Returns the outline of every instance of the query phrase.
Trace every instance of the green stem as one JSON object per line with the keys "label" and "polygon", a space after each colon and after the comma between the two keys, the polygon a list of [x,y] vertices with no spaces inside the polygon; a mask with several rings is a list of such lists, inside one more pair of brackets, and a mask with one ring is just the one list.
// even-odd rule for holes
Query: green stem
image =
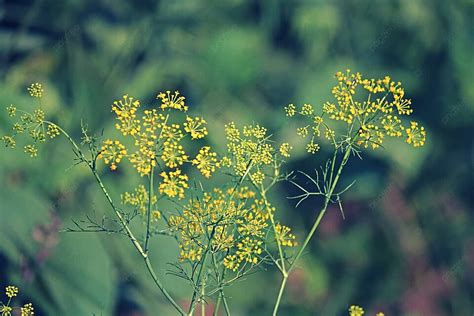
{"label": "green stem", "polygon": [[181,315],[187,315],[184,311],[176,302],[166,290],[154,271],[153,267],[152,267],[149,259],[147,255],[146,257],[142,257],[144,258],[147,269],[153,280],[157,286],[161,291],[166,298],[178,312]]}
{"label": "green stem", "polygon": [[221,291],[221,294],[224,306],[226,313],[227,316],[231,316],[230,309],[228,305],[227,300],[224,295],[224,293],[225,292]]}
{"label": "green stem", "polygon": [[349,146],[346,151],[342,161],[338,169],[331,186],[327,192],[323,207],[322,207],[318,216],[303,244],[292,263],[290,265],[288,271],[291,271],[294,267],[296,263],[304,251],[315,232],[321,221],[326,211],[331,197],[334,191],[339,179],[343,169],[348,159],[351,152],[351,148]]}
{"label": "green stem", "polygon": [[318,216],[306,238],[294,259],[289,266],[287,270],[287,275],[283,274],[283,278],[280,287],[279,293],[273,311],[273,315],[276,316],[278,311],[283,293],[286,286],[288,275],[294,268],[296,263],[308,245],[320,223],[326,211],[330,201],[338,182],[343,169],[349,158],[351,151],[351,146],[348,146],[346,150],[342,160],[339,166],[336,174],[332,180],[335,161],[333,157],[333,164],[331,170],[331,176],[329,190],[326,195],[323,206],[320,211]]}
{"label": "green stem", "polygon": [[[205,264],[206,258],[207,260],[207,255],[210,250],[211,243],[215,232],[215,227],[213,227],[206,249],[203,255],[197,277],[197,283],[198,287],[201,281],[201,277]],[[196,306],[197,301],[196,299],[198,291],[195,287],[191,301],[190,308],[188,314],[192,315]]]}
{"label": "green stem", "polygon": [[277,244],[278,249],[281,263],[279,265],[276,261],[275,263],[281,272],[284,277],[287,274],[285,266],[283,251],[280,241],[278,237],[276,229],[276,225],[273,214],[271,212],[270,206],[266,196],[266,190],[265,190],[262,185],[260,188],[260,192],[263,200],[267,209],[272,226],[275,236],[275,240]]}
{"label": "green stem", "polygon": [[220,306],[222,298],[221,292],[220,291],[214,308],[213,316],[217,316],[218,314],[218,313]]}
{"label": "green stem", "polygon": [[205,294],[205,290],[206,278],[204,278],[203,284],[201,290],[201,316],[205,316],[205,302],[203,298],[204,298]]}
{"label": "green stem", "polygon": [[228,304],[224,294],[224,291],[222,287],[223,286],[223,282],[225,278],[225,271],[226,273],[225,267],[224,267],[220,276],[219,275],[219,268],[216,260],[214,254],[212,254],[212,260],[216,276],[217,282],[219,287],[221,287],[219,290],[219,294],[216,302],[213,314],[213,316],[217,316],[220,307],[221,301],[223,302],[225,310],[227,315],[230,316],[230,312]]}
{"label": "green stem", "polygon": [[153,182],[154,172],[154,168],[152,165],[149,178],[149,188],[148,205],[147,214],[146,233],[144,245],[144,250],[147,255],[148,253],[148,248],[150,235],[150,231],[151,211],[152,207],[153,191]]}
{"label": "green stem", "polygon": [[[252,168],[253,164],[252,160],[250,160],[247,165],[247,167],[243,175],[235,185],[232,191],[227,200],[228,205],[234,197],[238,187],[244,182],[245,178],[249,173]],[[217,315],[217,311],[218,311],[221,300],[223,301],[226,313],[230,316],[229,306],[226,299],[224,294],[224,290],[221,288],[219,291],[219,295],[217,299],[216,306],[214,310],[214,315]],[[189,312],[191,314],[193,313],[195,306],[196,290],[195,290],[192,297]],[[203,253],[203,261],[198,273],[198,282],[203,268],[204,262],[208,251]],[[212,231],[211,236],[209,239],[208,248],[209,249],[211,242],[215,232],[215,226]],[[222,282],[224,278],[225,269],[222,273]],[[213,264],[215,264],[215,259],[213,255]]]}
{"label": "green stem", "polygon": [[280,304],[286,285],[288,277],[288,275],[284,275],[281,283],[280,288],[276,302],[274,308],[273,312],[273,316],[276,316],[279,308]]}
{"label": "green stem", "polygon": [[126,221],[114,203],[92,163],[88,162],[83,153],[77,144],[67,132],[57,125],[49,121],[45,121],[45,123],[50,124],[57,127],[60,131],[70,142],[77,153],[84,162],[86,162],[89,168],[93,174],[103,193],[118,219],[126,233],[126,234],[136,249],[144,260],[148,271],[156,285],[161,291],[165,297],[179,313],[181,315],[187,315],[183,310],[175,301],[166,290],[161,282],[157,276],[149,260],[147,253],[143,249],[139,242],[130,229]]}

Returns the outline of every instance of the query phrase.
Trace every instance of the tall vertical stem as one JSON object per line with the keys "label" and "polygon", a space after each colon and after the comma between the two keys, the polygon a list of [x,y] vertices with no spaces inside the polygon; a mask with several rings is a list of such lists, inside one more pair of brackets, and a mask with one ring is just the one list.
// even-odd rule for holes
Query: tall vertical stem
{"label": "tall vertical stem", "polygon": [[204,299],[205,293],[206,278],[205,277],[201,288],[201,316],[205,316],[205,304],[206,304]]}
{"label": "tall vertical stem", "polygon": [[154,168],[152,165],[149,177],[149,187],[148,204],[147,215],[146,232],[144,246],[144,250],[148,255],[148,247],[150,235],[150,226],[152,206],[153,194],[153,182],[154,172]]}
{"label": "tall vertical stem", "polygon": [[342,160],[338,168],[335,177],[333,173],[335,161],[335,155],[333,158],[333,162],[331,168],[329,189],[325,196],[324,203],[320,211],[318,216],[306,238],[294,259],[289,266],[287,270],[287,275],[283,274],[283,278],[280,287],[279,293],[274,307],[273,314],[275,316],[277,315],[281,300],[283,294],[286,286],[288,275],[294,268],[296,263],[308,245],[320,223],[326,211],[330,201],[338,182],[343,169],[349,158],[351,151],[351,146],[348,146],[345,152]]}

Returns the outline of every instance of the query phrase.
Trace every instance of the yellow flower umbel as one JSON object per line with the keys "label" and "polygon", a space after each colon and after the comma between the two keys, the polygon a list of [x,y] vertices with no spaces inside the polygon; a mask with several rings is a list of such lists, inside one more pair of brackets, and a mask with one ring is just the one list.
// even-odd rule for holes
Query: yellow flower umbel
{"label": "yellow flower umbel", "polygon": [[7,110],[8,116],[10,117],[14,117],[16,114],[17,108],[13,105],[11,105],[6,108]]}
{"label": "yellow flower umbel", "polygon": [[9,316],[13,315],[11,313],[13,310],[13,308],[9,306],[5,305],[2,305],[4,304],[0,302],[0,310],[1,316]]}
{"label": "yellow flower umbel", "polygon": [[244,126],[242,130],[238,129],[233,121],[225,126],[225,130],[227,141],[227,146],[229,157],[224,158],[221,164],[232,167],[237,176],[244,176],[247,172],[255,184],[261,184],[267,178],[266,169],[270,169],[281,164],[282,158],[290,156],[291,145],[287,143],[283,143],[278,150],[275,149],[267,134],[267,129],[257,124]]}
{"label": "yellow flower umbel", "polygon": [[[22,134],[27,135],[29,141],[23,146],[24,152],[33,158],[37,157],[39,145],[46,142],[48,136],[49,138],[53,138],[59,135],[60,131],[57,125],[45,120],[45,114],[41,107],[41,102],[37,102],[37,104],[33,110],[29,111],[19,110],[13,105],[6,107],[8,116],[14,120],[12,124],[12,131],[11,135],[5,135],[0,138],[4,143],[6,147],[15,148],[17,144],[16,137]],[[44,91],[40,83],[32,83],[27,89],[27,90],[31,97],[41,99],[43,95]]]}
{"label": "yellow flower umbel", "polygon": [[21,316],[30,316],[34,315],[34,309],[32,304],[31,303],[27,303],[22,307],[20,308],[21,314]]}
{"label": "yellow flower umbel", "polygon": [[[219,263],[231,271],[242,273],[262,262],[265,258],[264,249],[269,240],[274,241],[272,237],[268,240],[268,230],[271,225],[269,213],[275,210],[272,206],[265,203],[262,199],[258,199],[255,192],[244,186],[244,187],[223,190],[217,187],[210,192],[204,192],[202,197],[192,198],[183,208],[179,215],[170,216],[168,223],[172,232],[176,234],[179,241],[180,253],[180,261],[188,261],[195,262],[201,259],[203,254],[209,250],[219,259]],[[280,239],[284,241],[284,245],[290,247],[296,245],[295,238],[287,227],[280,225]]]}
{"label": "yellow flower umbel", "polygon": [[37,157],[38,153],[38,150],[35,145],[26,145],[24,148],[24,152],[30,155],[30,157]]}
{"label": "yellow flower umbel", "polygon": [[[147,189],[146,189],[144,185],[139,185],[132,193],[126,192],[121,195],[122,204],[127,205],[131,205],[135,207],[140,213],[145,216],[149,202],[149,193]],[[151,206],[154,207],[157,202],[157,198],[154,194],[151,201]],[[154,215],[159,217],[159,211],[158,213]]]}
{"label": "yellow flower umbel", "polygon": [[5,293],[8,298],[12,298],[17,296],[19,292],[18,288],[14,286],[7,286],[5,290]]}
{"label": "yellow flower umbel", "polygon": [[192,160],[192,165],[196,165],[197,169],[201,172],[204,177],[209,178],[213,172],[215,172],[216,168],[220,168],[220,163],[218,161],[216,152],[211,152],[209,146],[203,146],[200,150],[196,158]]}
{"label": "yellow flower umbel", "polygon": [[293,247],[297,245],[297,244],[296,240],[295,242],[296,236],[289,232],[292,230],[288,227],[280,224],[276,224],[276,231],[277,237],[281,245],[284,246]]}
{"label": "yellow flower umbel", "polygon": [[57,126],[55,125],[48,125],[47,130],[47,134],[51,139],[56,137],[60,135],[60,132]]}
{"label": "yellow flower umbel", "polygon": [[188,116],[186,118],[186,122],[184,123],[185,131],[191,135],[192,139],[199,139],[205,137],[208,133],[207,128],[204,126],[208,123],[203,119],[204,118],[198,117],[193,118]]}
{"label": "yellow flower umbel", "polygon": [[[336,102],[326,102],[318,112],[309,104],[305,104],[299,108],[291,104],[284,108],[288,117],[298,114],[309,120],[310,124],[297,128],[297,134],[306,138],[310,136],[306,148],[309,153],[315,153],[320,148],[315,139],[323,135],[336,146],[342,141],[351,138],[355,140],[355,144],[363,148],[369,148],[376,149],[382,146],[385,137],[405,137],[406,142],[416,147],[424,146],[426,133],[423,127],[419,127],[417,122],[411,122],[409,127],[404,126],[402,117],[410,115],[413,111],[410,99],[405,98],[405,92],[400,82],[395,82],[388,75],[381,79],[366,79],[359,73],[352,73],[348,70],[344,72],[337,72],[335,76],[338,83],[331,89]],[[340,129],[337,125],[344,130],[344,124],[335,124],[338,122],[345,123],[345,132],[337,137],[335,131]]]}
{"label": "yellow flower umbel", "polygon": [[349,309],[349,316],[362,316],[364,314],[364,310],[360,307],[355,305],[351,305]]}
{"label": "yellow flower umbel", "polygon": [[318,151],[319,151],[320,148],[319,144],[317,144],[312,141],[309,141],[311,142],[306,145],[306,151],[309,153],[314,154]]}
{"label": "yellow flower umbel", "polygon": [[296,112],[296,108],[294,104],[289,104],[286,108],[285,106],[285,111],[287,116],[290,117],[294,116],[295,115],[297,111]]}
{"label": "yellow flower umbel", "polygon": [[174,94],[171,94],[170,91],[166,91],[166,93],[160,92],[156,98],[161,100],[161,109],[165,110],[168,109],[174,109],[185,112],[189,109],[187,105],[185,105],[185,97],[181,95],[180,95],[179,91],[175,91]]}
{"label": "yellow flower umbel", "polygon": [[291,150],[294,148],[288,143],[282,143],[280,146],[279,151],[282,156],[287,158],[290,157]]}
{"label": "yellow flower umbel", "polygon": [[116,170],[118,165],[121,161],[123,157],[127,154],[127,152],[124,145],[117,140],[114,141],[110,140],[105,140],[98,156],[98,159],[103,159],[106,165],[110,165],[110,170]]}
{"label": "yellow flower umbel", "polygon": [[[97,157],[103,160],[112,170],[116,170],[123,157],[127,159],[141,176],[152,176],[152,170],[158,166],[162,169],[161,176],[162,182],[158,187],[160,193],[172,198],[184,198],[184,189],[188,188],[188,177],[180,169],[186,162],[197,166],[199,170],[205,177],[209,177],[220,165],[217,161],[216,154],[211,152],[209,146],[204,146],[193,160],[188,153],[184,139],[187,137],[193,140],[201,139],[207,135],[206,121],[200,117],[183,116],[180,112],[185,112],[189,109],[185,102],[185,98],[177,91],[173,94],[169,90],[165,93],[159,93],[157,97],[161,102],[158,109],[146,109],[140,112],[141,103],[138,99],[125,94],[122,99],[113,102],[112,109],[118,122],[115,126],[120,133],[131,140],[132,146],[126,147],[118,140],[105,140]],[[51,130],[51,135],[55,134],[55,130]]]}
{"label": "yellow flower umbel", "polygon": [[176,167],[181,165],[188,160],[188,156],[185,153],[183,146],[179,145],[175,142],[170,142],[166,141],[163,146],[164,148],[161,157],[167,167],[172,168],[176,168]]}
{"label": "yellow flower umbel", "polygon": [[41,84],[37,82],[32,84],[27,88],[28,93],[29,91],[30,96],[37,98],[41,98],[43,95],[44,90],[43,89],[42,84]]}
{"label": "yellow flower umbel", "polygon": [[237,256],[235,255],[229,255],[225,257],[223,263],[224,267],[225,267],[230,270],[236,272],[238,269],[240,265],[240,263],[237,259]]}
{"label": "yellow flower umbel", "polygon": [[405,130],[406,131],[407,139],[407,143],[411,144],[415,147],[419,147],[424,145],[426,137],[426,133],[424,129],[424,127],[419,127],[417,122],[410,122],[410,127]]}
{"label": "yellow flower umbel", "polygon": [[245,237],[242,241],[237,244],[237,249],[236,254],[239,262],[245,262],[255,264],[259,261],[259,256],[262,252],[262,241],[254,239],[250,239],[250,237]]}
{"label": "yellow flower umbel", "polygon": [[163,172],[159,175],[163,178],[163,182],[159,185],[159,189],[160,193],[166,194],[170,198],[178,196],[180,198],[184,198],[184,192],[188,187],[187,183],[188,179],[187,175],[181,173],[181,169],[177,169],[168,173]]}
{"label": "yellow flower umbel", "polygon": [[122,100],[113,101],[112,110],[116,115],[116,119],[121,123],[116,123],[116,128],[121,131],[124,136],[129,135],[133,135],[137,134],[140,130],[140,121],[136,119],[136,112],[140,105],[140,101],[128,96],[129,95],[124,95]]}

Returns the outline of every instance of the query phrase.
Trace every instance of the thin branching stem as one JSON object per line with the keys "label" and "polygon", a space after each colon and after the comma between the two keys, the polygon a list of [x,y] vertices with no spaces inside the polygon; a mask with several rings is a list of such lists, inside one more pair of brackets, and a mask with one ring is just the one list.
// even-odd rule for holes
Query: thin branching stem
{"label": "thin branching stem", "polygon": [[338,182],[343,169],[349,158],[352,151],[352,146],[348,145],[345,151],[345,153],[335,175],[334,176],[334,171],[337,153],[337,147],[335,150],[331,165],[329,184],[328,187],[322,208],[320,209],[319,214],[314,223],[297,254],[293,260],[288,267],[287,274],[283,274],[283,278],[280,287],[276,302],[274,307],[273,314],[275,316],[277,315],[278,311],[281,301],[286,285],[289,273],[294,269],[296,263],[303,253],[308,245],[320,223],[326,211],[330,201]]}
{"label": "thin branching stem", "polygon": [[147,217],[146,228],[146,232],[144,246],[144,250],[146,254],[148,254],[148,250],[150,235],[150,227],[152,207],[153,193],[153,184],[154,172],[154,168],[152,165],[149,177],[149,185],[148,200]]}
{"label": "thin branching stem", "polygon": [[144,260],[148,271],[154,282],[166,298],[177,311],[181,315],[187,315],[184,311],[176,302],[167,291],[156,274],[152,266],[147,254],[131,230],[122,214],[115,205],[104,185],[92,162],[88,161],[77,144],[67,132],[59,126],[46,120],[45,123],[55,126],[68,140],[72,144],[74,151],[79,157],[84,162],[87,164],[103,193],[118,219],[126,233],[126,234],[138,252]]}
{"label": "thin branching stem", "polygon": [[203,272],[208,253],[209,253],[213,237],[214,237],[215,231],[216,226],[214,226],[212,231],[209,237],[209,239],[205,250],[200,263],[200,267],[198,272],[196,284],[197,285],[194,290],[188,314],[191,315],[194,313],[194,309],[196,308],[198,292],[200,291],[199,286],[203,286],[205,285],[200,285],[201,281],[202,272]]}
{"label": "thin branching stem", "polygon": [[266,191],[263,187],[263,185],[260,185],[260,193],[263,200],[271,222],[273,231],[274,231],[275,239],[278,249],[280,259],[280,263],[279,265],[277,261],[275,263],[279,269],[283,276],[287,275],[287,271],[286,270],[284,256],[282,246],[280,240],[279,240],[276,228],[276,223],[274,219],[274,215],[272,213],[271,208],[266,195]]}

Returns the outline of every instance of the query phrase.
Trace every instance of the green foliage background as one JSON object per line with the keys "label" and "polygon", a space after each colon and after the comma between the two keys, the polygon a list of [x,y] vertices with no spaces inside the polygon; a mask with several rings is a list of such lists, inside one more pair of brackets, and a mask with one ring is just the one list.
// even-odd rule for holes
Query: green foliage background
{"label": "green foliage background", "polygon": [[[241,123],[260,122],[281,138],[293,140],[297,149],[289,168],[310,171],[325,159],[328,152],[319,152],[316,161],[307,156],[295,135],[294,127],[286,121],[281,108],[289,103],[321,105],[329,99],[335,71],[350,68],[376,78],[387,74],[402,82],[412,99],[416,119],[427,128],[428,138],[425,148],[412,150],[399,141],[365,156],[363,161],[352,160],[344,178],[348,182],[359,179],[345,199],[345,221],[336,208],[330,209],[299,269],[290,280],[281,315],[344,315],[350,304],[363,305],[370,314],[382,309],[388,315],[471,315],[474,311],[474,253],[473,180],[474,158],[473,15],[473,0],[445,1],[241,1],[153,1],[69,0],[0,1],[0,106],[28,107],[31,102],[24,88],[35,80],[45,84],[45,111],[79,138],[81,117],[95,133],[114,129],[109,104],[126,92],[149,104],[159,90],[179,90],[186,96],[193,112],[204,114],[210,125],[210,143],[223,149],[223,125],[231,120]],[[132,315],[127,308],[139,310],[148,315],[169,315],[173,314],[149,279],[128,241],[118,236],[63,233],[57,232],[72,225],[71,219],[108,214],[108,207],[85,168],[71,167],[73,155],[66,141],[54,141],[41,150],[39,159],[32,160],[16,151],[0,150],[0,286],[13,283],[21,287],[24,299],[33,301],[40,315]],[[277,270],[254,275],[229,290],[230,303],[237,315],[267,315],[275,298],[279,277]],[[282,217],[294,226],[301,239],[314,217],[316,201],[304,203],[297,209],[285,198],[294,191],[287,183],[271,196]],[[177,253],[171,242],[159,238],[153,241],[155,266],[175,295],[187,296],[187,289],[166,274],[167,263],[175,260]],[[130,172],[106,173],[106,178],[116,196],[138,180]],[[0,115],[0,133],[7,133],[7,113]]]}

